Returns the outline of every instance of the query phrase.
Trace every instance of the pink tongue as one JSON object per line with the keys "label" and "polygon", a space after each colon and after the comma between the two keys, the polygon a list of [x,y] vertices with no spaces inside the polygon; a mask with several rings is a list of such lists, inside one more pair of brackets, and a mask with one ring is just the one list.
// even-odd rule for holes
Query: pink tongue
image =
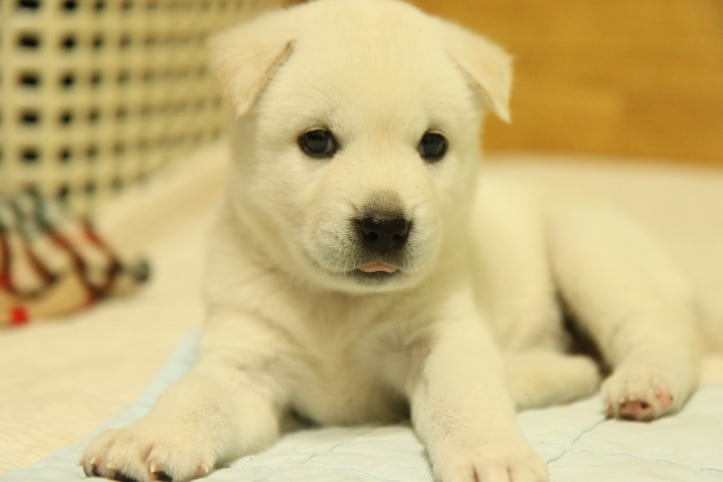
{"label": "pink tongue", "polygon": [[375,263],[370,263],[360,266],[359,270],[365,273],[382,272],[393,273],[398,269],[394,266],[386,263],[380,262],[373,262]]}

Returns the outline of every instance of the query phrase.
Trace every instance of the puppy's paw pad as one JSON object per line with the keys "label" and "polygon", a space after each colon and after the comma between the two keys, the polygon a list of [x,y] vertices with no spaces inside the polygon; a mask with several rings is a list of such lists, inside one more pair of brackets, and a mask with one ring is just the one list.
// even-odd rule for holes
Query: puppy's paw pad
{"label": "puppy's paw pad", "polygon": [[652,419],[654,416],[654,411],[653,406],[644,401],[637,400],[623,401],[619,406],[619,415],[621,418],[635,420],[643,420]]}
{"label": "puppy's paw pad", "polygon": [[666,376],[646,368],[631,368],[621,367],[612,374],[604,383],[602,387],[602,393],[608,416],[630,420],[647,421],[657,418],[674,409],[676,399],[681,396],[676,394],[672,384]]}

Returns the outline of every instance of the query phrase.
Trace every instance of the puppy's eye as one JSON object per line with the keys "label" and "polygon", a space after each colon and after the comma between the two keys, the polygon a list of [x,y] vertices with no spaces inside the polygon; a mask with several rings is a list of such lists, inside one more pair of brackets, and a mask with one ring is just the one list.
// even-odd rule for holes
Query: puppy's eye
{"label": "puppy's eye", "polygon": [[330,130],[322,128],[317,128],[303,133],[299,136],[297,142],[302,151],[307,155],[314,158],[332,158],[338,149],[338,144],[333,134]]}
{"label": "puppy's eye", "polygon": [[444,156],[447,151],[448,145],[448,141],[441,133],[433,131],[427,131],[422,137],[418,145],[417,149],[421,157],[427,161],[432,162],[438,161]]}

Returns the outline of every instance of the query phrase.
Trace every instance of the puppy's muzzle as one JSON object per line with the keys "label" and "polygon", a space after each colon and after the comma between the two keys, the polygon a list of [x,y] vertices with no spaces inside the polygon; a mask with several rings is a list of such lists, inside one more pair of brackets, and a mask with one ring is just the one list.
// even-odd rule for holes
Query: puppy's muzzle
{"label": "puppy's muzzle", "polygon": [[411,222],[401,215],[369,215],[353,221],[358,237],[359,243],[370,251],[381,254],[391,253],[402,250],[406,245],[412,226]]}

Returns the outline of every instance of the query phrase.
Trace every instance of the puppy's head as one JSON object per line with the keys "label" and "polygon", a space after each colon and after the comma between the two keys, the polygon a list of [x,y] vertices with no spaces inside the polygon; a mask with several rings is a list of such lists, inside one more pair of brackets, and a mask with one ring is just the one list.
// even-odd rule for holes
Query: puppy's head
{"label": "puppy's head", "polygon": [[503,50],[481,37],[427,15],[402,2],[383,0],[321,0],[269,15],[217,35],[211,42],[211,66],[238,115],[232,135],[234,164],[230,198],[238,218],[250,228],[257,242],[266,247],[279,268],[316,285],[352,292],[393,290],[416,284],[441,264],[465,232],[463,222],[471,199],[479,156],[479,126],[486,108],[506,120],[511,77],[510,59]]}

